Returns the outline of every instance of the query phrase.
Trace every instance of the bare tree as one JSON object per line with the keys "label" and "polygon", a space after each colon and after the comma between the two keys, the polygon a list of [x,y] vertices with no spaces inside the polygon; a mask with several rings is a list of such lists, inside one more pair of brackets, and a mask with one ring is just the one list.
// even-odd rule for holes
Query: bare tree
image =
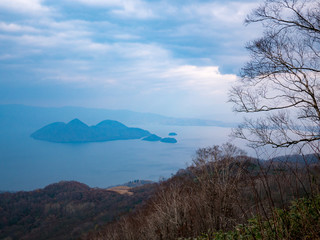
{"label": "bare tree", "polygon": [[246,24],[261,23],[265,32],[261,38],[248,43],[247,48],[251,54],[251,59],[243,68],[241,72],[241,80],[231,89],[229,101],[234,103],[234,112],[258,113],[256,117],[246,118],[242,124],[233,132],[235,136],[242,139],[248,140],[253,147],[269,145],[276,147],[287,147],[307,144],[319,152],[318,144],[320,139],[320,4],[319,0],[265,0],[263,4],[252,12],[246,19]]}

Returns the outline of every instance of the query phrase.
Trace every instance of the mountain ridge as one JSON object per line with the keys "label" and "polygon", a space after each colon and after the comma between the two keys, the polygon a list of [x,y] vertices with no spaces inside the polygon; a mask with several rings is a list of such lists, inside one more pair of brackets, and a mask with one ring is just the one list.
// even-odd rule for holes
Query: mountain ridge
{"label": "mountain ridge", "polygon": [[16,128],[25,127],[37,129],[44,125],[54,122],[66,122],[76,118],[81,119],[87,123],[92,124],[100,121],[103,119],[113,119],[118,121],[127,125],[142,125],[151,124],[179,126],[208,126],[229,127],[233,127],[237,125],[237,123],[231,123],[213,120],[209,120],[193,118],[180,118],[170,117],[158,114],[136,112],[129,110],[119,110],[78,107],[39,107],[16,104],[0,104],[0,127],[6,125],[13,126]]}

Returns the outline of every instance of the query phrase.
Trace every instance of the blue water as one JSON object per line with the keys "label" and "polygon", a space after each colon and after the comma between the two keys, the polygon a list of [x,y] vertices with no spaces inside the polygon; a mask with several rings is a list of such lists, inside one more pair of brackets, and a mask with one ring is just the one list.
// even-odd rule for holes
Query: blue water
{"label": "blue water", "polygon": [[63,180],[75,180],[87,184],[92,187],[106,187],[123,183],[133,180],[138,179],[158,181],[161,178],[168,178],[178,170],[191,164],[196,149],[226,142],[231,129],[226,128],[212,127],[192,127],[170,126],[137,126],[148,130],[162,137],[166,137],[169,132],[176,132],[178,143],[172,144],[157,142],[149,142],[138,140],[132,140],[77,144],[65,144],[53,143],[35,140],[29,137],[31,132],[27,131],[10,132],[10,130],[0,135],[0,190],[18,191],[21,190],[31,190],[44,187],[49,184]]}

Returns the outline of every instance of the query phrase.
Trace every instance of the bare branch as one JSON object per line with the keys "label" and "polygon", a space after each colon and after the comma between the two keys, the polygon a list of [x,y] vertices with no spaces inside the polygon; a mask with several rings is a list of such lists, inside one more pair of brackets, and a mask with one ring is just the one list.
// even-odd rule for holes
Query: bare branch
{"label": "bare branch", "polygon": [[246,19],[246,24],[261,23],[265,31],[261,38],[248,43],[247,48],[251,55],[251,59],[241,70],[241,81],[229,91],[229,101],[234,103],[234,111],[249,113],[273,113],[273,115],[267,115],[254,121],[246,120],[239,128],[234,131],[234,136],[247,140],[253,146],[261,146],[270,145],[274,147],[287,147],[319,141],[320,131],[320,28],[320,3],[316,0],[265,0],[264,4],[252,12]]}

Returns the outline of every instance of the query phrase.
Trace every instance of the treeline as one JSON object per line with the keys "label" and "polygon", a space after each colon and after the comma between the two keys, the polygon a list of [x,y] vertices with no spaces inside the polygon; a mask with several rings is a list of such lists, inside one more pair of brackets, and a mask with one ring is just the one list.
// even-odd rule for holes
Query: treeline
{"label": "treeline", "polygon": [[311,239],[319,239],[320,233],[320,216],[319,212],[320,208],[320,195],[315,195],[298,199],[292,202],[288,209],[275,209],[272,213],[273,218],[264,220],[257,216],[249,220],[246,224],[237,226],[233,231],[223,232],[222,231],[214,233],[210,236],[206,234],[193,240],[206,240],[212,238],[216,240],[241,239],[253,240],[258,239]]}
{"label": "treeline", "polygon": [[90,230],[94,229],[98,226],[117,219],[120,216],[133,210],[138,205],[147,199],[153,193],[154,185],[150,184],[130,189],[133,194],[131,196],[124,194],[123,195],[105,189],[91,188],[84,184],[72,181],[52,184],[44,188],[29,192],[3,193],[0,194],[0,239],[12,240],[19,239],[30,239],[45,240],[52,239],[56,240],[63,239],[77,239]]}
{"label": "treeline", "polygon": [[[230,144],[199,149],[191,166],[184,170],[179,171],[175,176],[158,184],[155,194],[144,206],[114,222],[108,224],[87,236],[86,239],[135,240],[153,239],[157,240],[184,239],[193,239],[205,234],[205,239],[212,239],[218,233],[232,231],[240,224],[247,224],[248,220],[255,218],[262,223],[273,224],[276,217],[276,209],[287,210],[293,200],[303,197],[311,198],[319,193],[319,184],[320,170],[318,161],[295,161],[291,158],[287,161],[262,161],[246,156],[243,151]],[[313,235],[311,239],[320,238],[320,235]],[[319,209],[314,209],[316,215],[319,216]]]}

